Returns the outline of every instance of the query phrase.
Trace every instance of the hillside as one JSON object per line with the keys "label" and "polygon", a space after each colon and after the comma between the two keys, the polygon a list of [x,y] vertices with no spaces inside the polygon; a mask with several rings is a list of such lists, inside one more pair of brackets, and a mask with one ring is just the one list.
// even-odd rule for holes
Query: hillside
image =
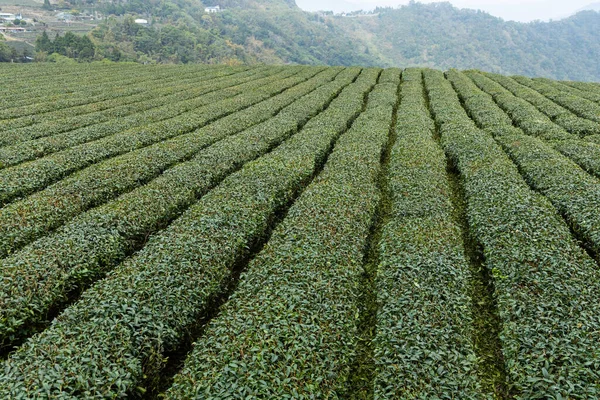
{"label": "hillside", "polygon": [[[191,0],[151,1],[140,2],[133,1],[120,3],[98,2],[93,12],[108,17],[88,34],[95,44],[95,59],[104,58],[115,61],[136,61],[146,63],[219,63],[236,64],[240,63],[358,65],[371,65],[380,64],[379,59],[365,53],[366,48],[355,41],[348,39],[342,29],[331,23],[327,24],[319,16],[301,11],[293,2],[276,1],[221,1],[217,3],[226,10],[217,14],[206,14],[203,7],[218,4],[208,1],[204,4]],[[74,58],[79,58],[77,46],[65,46],[60,42],[58,53]],[[56,46],[38,46],[37,50],[49,54],[57,51]],[[141,25],[134,22],[137,17],[149,20],[150,25]],[[90,5],[81,4],[83,14],[92,13]],[[64,36],[67,32],[55,29],[48,34],[52,40],[54,31]],[[36,27],[39,34],[45,28]]]}
{"label": "hillside", "polygon": [[[176,26],[194,40],[185,48],[193,54],[188,58],[205,62],[221,61],[225,58],[249,62],[387,66],[400,65],[426,66],[444,68],[475,68],[501,73],[551,77],[561,79],[600,80],[600,29],[600,12],[583,12],[564,20],[547,23],[528,23],[506,22],[482,12],[456,9],[447,3],[424,5],[416,3],[396,9],[377,9],[375,15],[364,15],[353,18],[304,13],[291,2],[241,2],[230,0],[220,3],[227,11],[218,14],[176,18],[171,13],[156,19],[157,28],[166,23]],[[130,47],[119,45],[127,52],[127,48],[150,55],[162,53],[172,40],[156,39],[160,44],[154,51],[143,47],[145,40],[138,31],[132,39],[128,34],[117,36],[132,43]],[[182,10],[189,15],[191,6],[182,6]],[[202,49],[199,53],[191,51],[191,46]],[[106,36],[101,36],[100,43],[106,45]],[[116,24],[111,28],[118,32],[120,27]]]}
{"label": "hillside", "polygon": [[0,99],[0,375],[0,399],[141,398],[179,400],[201,398],[485,399],[594,398],[600,389],[600,85],[514,77],[476,71],[297,66],[145,66],[130,63],[20,64],[0,64],[0,79],[13,85]]}
{"label": "hillside", "polygon": [[[548,77],[558,79],[600,80],[600,16],[598,12],[584,11],[560,21],[527,23],[507,22],[482,12],[452,7],[449,3],[420,4],[415,3],[395,9],[377,9],[374,13],[345,16],[303,12],[290,0],[207,0],[203,3],[193,0],[105,2],[94,3],[93,11],[89,4],[73,0],[73,6],[83,13],[101,13],[106,18],[80,25],[79,29],[93,29],[89,35],[94,44],[94,54],[92,58],[86,46],[63,42],[77,42],[71,37],[55,46],[38,46],[38,50],[48,54],[55,52],[80,60],[103,59],[149,63],[171,63],[284,64],[393,66],[397,65],[424,66],[439,68],[474,68],[500,73]],[[204,13],[204,7],[220,5],[224,11],[214,14]],[[24,36],[31,44],[35,35],[14,33],[14,37]],[[147,26],[134,23],[135,18],[144,18],[150,22]],[[30,28],[39,33],[45,28],[38,25]],[[53,33],[65,34],[62,28],[55,27]]]}
{"label": "hillside", "polygon": [[349,18],[339,19],[339,24],[354,33],[354,37],[371,37],[370,44],[386,55],[386,61],[395,65],[423,65],[440,68],[474,68],[501,73],[552,77],[560,79],[600,80],[600,63],[596,62],[600,57],[600,12],[582,12],[567,19],[547,23],[541,22],[527,23],[507,22],[482,12],[454,8],[449,3],[423,4],[418,3],[396,9],[379,9],[377,18]]}
{"label": "hillside", "polygon": [[[247,3],[225,2],[226,11],[218,14],[206,15],[201,12],[199,18],[162,16],[155,19],[156,27],[127,32],[123,32],[122,25],[117,22],[113,25],[108,24],[109,29],[123,34],[118,38],[131,42],[134,51],[150,55],[164,52],[180,58],[186,53],[194,60],[213,63],[226,61],[276,63],[322,64],[331,65],[372,65],[380,63],[378,59],[365,53],[366,48],[355,41],[348,39],[341,28],[332,23],[326,24],[324,20],[315,15],[303,12],[293,4]],[[105,27],[100,27],[94,34],[102,45],[106,44],[106,36],[97,35]],[[154,49],[145,47],[148,36],[153,37]],[[178,51],[169,50],[169,45],[185,47]],[[166,23],[171,28],[167,32],[162,29]],[[118,39],[115,44],[122,48],[123,44]],[[189,42],[180,40],[181,36],[189,38]]]}

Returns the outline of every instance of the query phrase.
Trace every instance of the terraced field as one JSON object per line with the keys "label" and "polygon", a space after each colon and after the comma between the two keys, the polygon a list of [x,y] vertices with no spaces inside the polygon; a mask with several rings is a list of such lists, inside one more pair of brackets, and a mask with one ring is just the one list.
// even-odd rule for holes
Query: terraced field
{"label": "terraced field", "polygon": [[0,98],[0,358],[0,398],[321,399],[600,399],[600,85],[503,76],[476,71],[315,67],[267,67],[96,65],[71,66],[1,65],[0,79],[12,85]]}

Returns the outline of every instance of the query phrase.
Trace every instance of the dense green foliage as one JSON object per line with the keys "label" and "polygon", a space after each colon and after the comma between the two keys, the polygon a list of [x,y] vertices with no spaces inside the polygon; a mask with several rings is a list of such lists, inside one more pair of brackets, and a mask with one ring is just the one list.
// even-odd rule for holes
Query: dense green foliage
{"label": "dense green foliage", "polygon": [[0,62],[7,62],[11,61],[13,57],[13,53],[11,48],[7,45],[0,39]]}
{"label": "dense green foliage", "polygon": [[595,102],[579,96],[571,94],[568,90],[558,88],[541,80],[534,80],[524,77],[517,76],[513,78],[518,82],[535,90],[561,106],[567,109],[579,117],[587,119],[596,122],[600,122],[600,104],[595,103]]}
{"label": "dense green foliage", "polygon": [[[6,331],[2,333],[2,340],[9,342],[19,338],[15,333],[18,327],[32,321],[37,323],[48,309],[58,303],[70,286],[80,286],[109,268],[134,248],[136,239],[144,232],[156,231],[166,220],[172,219],[199,196],[243,161],[252,159],[266,150],[257,143],[249,142],[250,148],[244,148],[244,142],[257,135],[270,124],[276,125],[278,121],[272,119],[259,125],[290,102],[326,81],[339,71],[329,69],[323,75],[287,90],[282,94],[251,107],[244,111],[227,117],[187,135],[182,135],[178,140],[190,155],[196,153],[212,142],[216,143],[195,156],[188,162],[179,165],[154,181],[123,196],[108,204],[84,213],[54,234],[39,241],[6,259],[2,266],[8,271],[5,276],[13,275],[11,281],[22,275],[42,273],[46,276],[45,285],[41,287],[26,284],[2,290],[10,296],[3,301],[8,305],[2,312],[2,317],[14,321],[5,325]],[[43,266],[43,271],[36,272],[33,268],[22,269],[24,264]],[[259,124],[229,140],[225,139],[254,124]],[[54,248],[51,254],[39,253],[41,248]],[[288,130],[278,126],[280,136],[289,134]],[[307,69],[305,76],[313,75],[317,70]],[[212,162],[217,158],[221,159],[217,165]],[[87,254],[83,260],[76,255]],[[105,244],[97,247],[98,240]],[[148,215],[150,206],[154,211]],[[142,211],[142,215],[133,210]],[[159,199],[153,198],[161,194]],[[273,137],[267,136],[273,142]]]}
{"label": "dense green foliage", "polygon": [[534,106],[558,125],[570,132],[581,136],[596,135],[600,134],[600,126],[592,121],[579,117],[574,113],[551,100],[535,90],[519,83],[514,79],[500,75],[492,74],[484,74],[499,83],[515,95]]}
{"label": "dense green foliage", "polygon": [[391,209],[383,229],[380,247],[377,293],[379,305],[375,354],[378,372],[375,382],[375,397],[385,399],[434,397],[440,393],[452,393],[462,399],[477,398],[478,387],[474,352],[471,340],[472,320],[468,296],[468,267],[465,258],[460,230],[453,219],[453,208],[444,155],[434,137],[435,129],[425,102],[420,70],[405,70],[402,76],[401,98],[397,116],[397,140],[391,151],[388,174]]}
{"label": "dense green foliage", "polygon": [[38,52],[44,52],[50,54],[55,53],[82,61],[91,61],[94,57],[95,48],[92,42],[88,36],[84,35],[80,36],[68,31],[63,37],[57,34],[53,41],[49,38],[45,30],[37,39],[35,49]]}
{"label": "dense green foliage", "polygon": [[[339,398],[347,380],[353,352],[347,350],[355,347],[357,304],[356,283],[362,271],[363,251],[379,197],[376,183],[380,166],[380,156],[388,138],[397,85],[382,83],[375,86],[369,95],[365,110],[338,140],[322,171],[296,201],[265,247],[250,264],[240,279],[240,285],[220,317],[207,327],[206,340],[197,343],[181,374],[175,378],[175,385],[167,394],[167,398],[186,399],[195,396],[210,398],[229,398],[233,396],[267,398]],[[381,71],[371,70],[363,73],[354,87],[341,94],[326,111],[309,122],[298,138],[311,143],[300,147],[327,146],[361,112],[363,94],[371,89]],[[279,382],[268,386],[264,382]]]}
{"label": "dense green foliage", "polygon": [[[224,182],[194,205],[179,219],[150,243],[135,257],[127,261],[98,286],[89,290],[68,317],[42,334],[38,345],[33,345],[29,354],[24,346],[20,353],[24,366],[32,365],[28,358],[36,356],[38,346],[47,346],[50,352],[59,341],[66,345],[64,355],[82,346],[93,334],[99,351],[93,361],[84,357],[77,362],[67,359],[59,368],[51,367],[53,373],[42,378],[39,383],[23,382],[29,390],[50,385],[46,392],[68,396],[80,392],[92,395],[120,395],[137,391],[144,374],[161,367],[161,352],[176,345],[193,323],[196,315],[209,305],[211,299],[226,282],[229,271],[255,240],[263,236],[275,211],[284,204],[311,175],[316,166],[315,157],[323,157],[324,149],[319,150],[317,141],[312,147],[300,148],[294,143],[305,140],[305,136],[287,142],[271,155],[249,164],[240,171],[228,177]],[[315,92],[311,99],[281,114],[283,119],[291,120],[293,130],[299,125],[292,117],[307,119],[326,104],[315,102],[315,98],[327,102],[354,77],[347,74],[340,81],[324,86],[321,93]],[[268,149],[269,134],[290,135],[291,131],[278,120],[272,132],[261,130],[254,140],[233,141],[231,148],[223,147],[211,157],[225,155],[224,151],[236,151],[242,143],[257,145],[256,141],[265,140]],[[161,321],[140,335],[136,326],[144,320],[127,309],[145,310],[146,321]],[[107,292],[121,300],[106,303],[100,308],[95,296],[104,297]],[[92,378],[98,374],[106,374],[108,369],[119,381],[97,381]],[[34,363],[54,365],[57,355],[48,355],[45,361],[41,358]],[[123,320],[122,329],[112,330],[114,319]],[[61,389],[61,379],[70,382],[66,390]],[[19,366],[6,374],[19,376]],[[129,347],[123,344],[124,335],[130,336]],[[231,238],[236,238],[234,247],[229,245]],[[94,314],[105,318],[101,323]],[[121,307],[124,300],[130,307]],[[159,299],[163,299],[163,305],[155,302]],[[218,253],[213,252],[217,248],[223,249]]]}
{"label": "dense green foliage", "polygon": [[[477,123],[491,132],[520,169],[525,178],[531,186],[545,195],[565,218],[579,238],[584,240],[594,254],[600,254],[600,219],[594,210],[600,205],[600,181],[586,173],[574,162],[558,152],[548,144],[536,138],[525,136],[523,132],[513,127],[510,120],[501,122],[499,118],[490,117],[495,113],[504,116],[502,110],[493,103],[492,97],[480,91],[462,74],[453,70],[447,74],[465,103],[466,108]],[[559,151],[562,147],[561,143],[564,139],[573,153],[575,161],[600,158],[600,145],[583,142],[566,134],[548,135]],[[584,166],[590,164],[583,162]]]}
{"label": "dense green foliage", "polygon": [[[184,73],[173,75],[166,71],[168,75],[156,74],[147,75],[141,74],[132,79],[127,79],[107,82],[99,84],[89,91],[71,96],[67,99],[47,104],[41,104],[37,103],[8,108],[2,113],[2,117],[7,118],[0,125],[1,138],[0,143],[15,145],[32,139],[49,137],[67,130],[71,130],[107,121],[117,117],[123,117],[162,105],[170,100],[169,96],[164,98],[162,103],[149,101],[140,102],[149,99],[158,100],[163,92],[159,89],[165,89],[164,93],[169,94],[173,93],[177,94],[179,99],[184,100],[207,92],[206,86],[202,84],[204,79],[221,76],[225,77],[236,70],[229,70],[216,73],[221,75],[206,74],[199,79],[192,74],[188,76]],[[140,81],[153,86],[153,90],[149,91],[139,86]],[[236,71],[241,72],[247,69],[240,68]],[[145,117],[151,118],[149,114]]]}
{"label": "dense green foliage", "polygon": [[[555,123],[546,115],[526,100],[516,97],[509,91],[497,83],[477,72],[471,70],[468,75],[479,88],[491,95],[500,108],[512,118],[513,124],[522,129],[526,134],[544,139],[557,150],[573,160],[583,168],[594,175],[600,176],[600,146],[594,140],[595,136],[587,136],[581,128],[586,127],[600,129],[600,125],[573,115],[564,115]],[[557,123],[562,122],[564,126],[570,128],[571,135]],[[493,109],[488,99],[486,103]],[[582,138],[576,137],[578,133]]]}
{"label": "dense green foliage", "polygon": [[[448,76],[464,105],[463,109],[451,85],[439,71],[426,73],[426,84],[436,119],[441,126],[442,143],[463,177],[470,223],[475,237],[482,247],[486,266],[493,274],[502,328],[500,334],[510,389],[524,398],[570,397],[576,395],[597,396],[600,379],[600,353],[596,345],[600,339],[600,318],[598,292],[593,288],[600,280],[600,271],[597,265],[578,244],[568,227],[548,200],[531,189],[517,167],[493,137],[504,144],[515,134],[510,119],[494,104],[490,96],[478,90],[473,83],[452,71]],[[475,123],[488,130],[478,130]],[[465,109],[474,120],[469,119]]]}
{"label": "dense green foliage", "polygon": [[[1,209],[0,214],[2,238],[0,246],[0,254],[4,255],[12,249],[22,246],[63,221],[92,206],[100,204],[123,192],[140,185],[159,174],[171,165],[190,156],[190,149],[178,142],[178,136],[192,131],[228,114],[242,109],[269,97],[285,88],[285,84],[292,84],[282,79],[299,71],[292,68],[281,72],[273,70],[265,74],[272,76],[253,80],[245,84],[233,86],[231,91],[224,89],[199,98],[204,103],[199,107],[190,109],[173,118],[153,124],[145,125],[65,150],[29,163],[2,170],[2,201],[5,205],[20,195],[36,192],[25,199],[12,202]],[[43,190],[39,191],[53,182],[85,167],[93,163],[90,169],[85,169]],[[57,203],[57,198],[64,199]],[[269,80],[273,83],[265,85]],[[124,153],[121,157],[114,157]]]}
{"label": "dense green foliage", "polygon": [[0,99],[0,358],[0,398],[211,398],[538,399],[597,398],[600,394],[600,152],[599,133],[600,85],[505,76],[474,71],[290,66],[144,66],[137,64],[85,63],[70,65],[1,65],[0,79],[10,79],[15,88]]}
{"label": "dense green foliage", "polygon": [[149,27],[136,24],[133,17],[113,18],[97,27],[90,35],[96,44],[96,58],[105,58],[115,61],[167,62],[186,63],[191,62],[214,63],[288,63],[341,65],[374,64],[378,60],[365,52],[367,48],[347,38],[343,29],[332,23],[326,24],[322,18],[302,11],[296,7],[281,6],[275,2],[271,6],[262,4],[232,4],[233,8],[229,8],[228,4],[219,3],[228,10],[215,14],[205,14],[201,3],[174,5],[175,9],[164,14],[159,10],[152,10],[152,23]]}

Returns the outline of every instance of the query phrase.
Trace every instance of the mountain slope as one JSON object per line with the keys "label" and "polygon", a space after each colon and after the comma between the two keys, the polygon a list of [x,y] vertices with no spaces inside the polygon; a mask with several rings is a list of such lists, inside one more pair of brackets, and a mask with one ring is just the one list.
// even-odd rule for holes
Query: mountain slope
{"label": "mountain slope", "polygon": [[378,17],[338,18],[338,22],[356,37],[372,37],[371,45],[386,55],[388,62],[397,65],[423,65],[441,68],[474,68],[503,73],[553,77],[559,79],[573,79],[600,80],[600,66],[597,61],[600,57],[600,14],[593,12],[583,12],[564,20],[546,23],[541,22],[527,23],[507,22],[483,12],[470,10],[459,10],[448,3],[424,4],[418,3],[396,9],[380,9]]}
{"label": "mountain slope", "polygon": [[[381,58],[370,54],[361,41],[347,37],[344,28],[315,14],[304,12],[297,7],[293,1],[281,0],[210,0],[203,3],[183,0],[170,3],[157,3],[155,7],[138,7],[133,3],[126,3],[119,9],[108,7],[107,12],[117,13],[117,18],[112,18],[94,30],[91,35],[97,46],[99,56],[119,60],[155,61],[159,62],[254,63],[284,64],[288,63],[340,65],[380,65],[384,63]],[[220,5],[225,11],[214,14],[204,13],[204,6]],[[133,15],[143,16],[151,21],[148,27],[135,24]]]}
{"label": "mountain slope", "polygon": [[[481,69],[493,72],[576,80],[600,80],[600,14],[593,11],[584,11],[561,21],[524,23],[505,21],[480,11],[454,8],[450,3],[410,4],[397,9],[381,8],[372,13],[346,17],[304,12],[297,7],[293,0],[207,0],[203,2],[188,0],[157,1],[150,0],[121,3],[99,3],[104,14],[114,14],[90,33],[96,48],[95,57],[130,61],[170,63],[240,63],[353,65],[376,66],[427,66],[437,68]],[[204,7],[218,5],[225,11],[213,14],[204,13]],[[148,27],[133,23],[138,16],[150,20]],[[40,48],[50,54],[53,48]]]}

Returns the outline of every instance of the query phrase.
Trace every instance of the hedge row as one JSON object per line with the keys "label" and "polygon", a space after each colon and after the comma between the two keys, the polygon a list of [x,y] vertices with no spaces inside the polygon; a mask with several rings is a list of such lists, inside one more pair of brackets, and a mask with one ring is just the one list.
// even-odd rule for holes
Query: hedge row
{"label": "hedge row", "polygon": [[[51,67],[46,70],[41,69],[38,65],[32,64],[10,64],[6,63],[1,65],[0,69],[0,73],[3,78],[13,78],[15,82],[15,88],[20,89],[32,89],[25,84],[27,80],[40,83],[50,77],[56,77],[59,79],[68,76],[77,76],[83,73],[89,73],[91,69],[92,65],[85,65],[82,69],[72,68],[58,68],[58,65],[54,64],[48,65]],[[93,66],[100,69],[105,68],[109,65],[107,64],[101,65],[97,63]],[[11,97],[18,93],[10,93]]]}
{"label": "hedge row", "polygon": [[[43,68],[38,64],[17,65],[3,64],[1,70],[5,72],[5,76],[13,76],[15,83],[15,88],[22,89],[28,89],[35,93],[35,90],[27,85],[27,81],[39,83],[47,82],[48,78],[55,77],[58,79],[63,79],[67,82],[71,82],[75,79],[82,77],[88,77],[96,70],[103,72],[113,72],[121,70],[125,73],[131,73],[137,69],[141,69],[139,64],[136,66],[130,63],[123,65],[122,69],[115,64],[92,63],[78,66],[74,65],[67,66],[67,65],[50,64],[47,68]],[[49,83],[55,83],[55,80]]]}
{"label": "hedge row", "polygon": [[481,73],[502,85],[516,96],[527,101],[536,107],[550,118],[554,122],[565,129],[569,132],[583,137],[587,136],[600,134],[600,126],[596,123],[580,117],[563,107],[555,103],[546,97],[534,90],[526,86],[520,84],[511,78],[500,75],[488,73]]}
{"label": "hedge row", "polygon": [[[539,110],[533,105],[524,99],[518,97],[503,86],[482,74],[476,71],[467,71],[463,74],[468,76],[475,84],[480,89],[492,97],[495,104],[488,99],[483,95],[484,100],[482,104],[487,104],[493,109],[497,109],[496,105],[506,112],[516,126],[520,128],[529,135],[552,141],[578,139],[578,137],[569,133],[563,128],[556,124],[545,114]],[[450,72],[459,79],[465,79],[462,75],[454,72]]]}
{"label": "hedge row", "polygon": [[[544,114],[525,100],[516,97],[510,92],[499,84],[477,72],[467,72],[466,75],[482,90],[490,94],[498,105],[509,114],[515,124],[527,134],[535,137],[539,137],[547,141],[554,148],[574,161],[587,171],[600,177],[600,144],[587,142],[571,135],[554,123]],[[482,103],[481,107],[485,107]]]}
{"label": "hedge row", "polygon": [[250,249],[263,241],[277,212],[282,210],[312,178],[319,164],[324,160],[337,136],[360,111],[363,96],[373,85],[377,74],[366,71],[333,102],[329,109],[309,121],[305,128],[268,155],[248,164],[211,191],[159,235],[152,237],[145,248],[121,265],[106,278],[84,293],[83,298],[60,315],[49,329],[31,339],[7,360],[0,376],[0,397],[100,398],[132,396],[147,389],[143,378],[152,379],[160,372],[164,362],[164,353],[177,348],[188,331],[208,310],[212,298],[218,295],[231,277],[231,269],[247,256]]}
{"label": "hedge row", "polygon": [[375,359],[377,366],[375,385],[375,399],[483,398],[477,376],[476,358],[471,339],[473,326],[468,285],[470,278],[459,227],[453,222],[453,208],[446,170],[447,165],[444,153],[434,138],[435,129],[424,98],[421,70],[408,68],[402,75],[401,102],[397,114],[397,140],[391,151],[389,162],[388,187],[391,194],[391,214],[384,225],[379,246],[379,265],[377,273],[377,298],[379,306],[375,340]]}
{"label": "hedge row", "polygon": [[[385,68],[381,73],[378,80],[379,87],[382,84],[387,83],[394,84],[397,88],[400,84],[402,69],[398,68]],[[380,96],[386,92],[383,90],[379,89],[374,93],[369,95],[369,100],[370,100],[376,97],[377,92]],[[394,104],[396,104],[398,100],[398,95],[399,94],[395,93],[392,95]],[[390,98],[386,101],[392,101]],[[376,101],[384,101],[384,99]]]}
{"label": "hedge row", "polygon": [[556,88],[544,82],[520,76],[515,76],[514,80],[537,91],[553,101],[571,111],[578,116],[596,122],[600,122],[600,104],[591,101],[571,94]]}
{"label": "hedge row", "polygon": [[[511,125],[503,126],[494,125],[494,120],[483,118],[474,119],[483,129],[489,129],[517,166],[527,181],[533,188],[546,196],[571,225],[576,233],[591,247],[596,254],[600,254],[600,216],[597,211],[600,206],[600,181],[587,173],[572,161],[539,139],[525,136],[520,130],[514,129]],[[482,93],[464,74],[454,71],[450,71],[447,76],[453,84],[461,99],[474,98],[473,93]],[[485,110],[490,114],[499,109],[488,94],[483,95],[488,97],[478,102],[465,102],[465,107],[470,114],[476,114]],[[589,150],[593,145],[598,150],[600,146],[591,143],[583,149]],[[600,150],[594,156],[596,164],[600,161]],[[575,147],[578,140],[570,140],[570,146]]]}
{"label": "hedge row", "polygon": [[[35,98],[35,102],[28,104],[20,103],[16,101],[5,108],[0,109],[0,120],[4,120],[8,119],[47,113],[64,109],[102,101],[114,97],[114,92],[130,86],[137,89],[144,88],[139,85],[150,80],[154,80],[162,78],[167,78],[173,75],[173,71],[169,70],[163,70],[150,69],[138,71],[134,74],[128,74],[126,75],[119,73],[106,76],[100,70],[96,73],[90,73],[88,77],[90,83],[86,84],[80,84],[68,97],[64,96],[58,98],[54,92],[48,96]],[[41,85],[43,91],[49,82],[37,83],[38,89]],[[185,70],[176,73],[176,75],[185,74]],[[17,88],[13,88],[11,83],[11,90],[17,90]],[[31,85],[36,85],[36,82],[30,82]],[[193,70],[187,73],[194,73]]]}
{"label": "hedge row", "polygon": [[[104,142],[88,147],[88,154],[84,153],[77,154],[75,149],[69,153],[70,158],[57,156],[51,158],[80,167],[93,156],[98,160],[100,156],[150,144],[162,140],[162,142],[115,157],[86,168],[24,199],[11,203],[0,209],[0,256],[4,256],[61,225],[66,221],[89,208],[99,205],[139,186],[161,174],[166,169],[193,156],[196,152],[221,138],[212,136],[212,131],[198,131],[197,128],[266,99],[308,78],[301,75],[287,79],[276,79],[269,83],[262,80],[256,80],[254,90],[247,86],[247,92],[232,99],[210,105],[188,117],[179,119],[171,123],[157,124],[153,130],[143,130],[134,135],[125,135],[113,138],[110,148],[101,146]],[[47,175],[48,171],[41,170]]]}
{"label": "hedge row", "polygon": [[[94,95],[83,90],[65,99],[52,101],[44,103],[38,103],[28,106],[18,107],[17,110],[11,109],[0,110],[0,115],[5,116],[0,121],[0,132],[33,125],[41,122],[61,119],[103,110],[110,108],[115,104],[129,104],[138,96],[146,92],[148,87],[152,86],[153,78],[145,74],[132,82],[116,82],[106,86],[102,94]],[[157,78],[160,83],[169,77],[165,76]]]}
{"label": "hedge row", "polygon": [[[103,106],[109,101],[115,102],[120,101],[127,102],[133,96],[144,92],[144,88],[138,83],[132,86],[118,86],[105,88],[106,94],[92,97],[87,103],[74,105],[66,104],[62,107],[57,109],[49,106],[60,102],[58,101],[22,107],[22,109],[33,109],[29,112],[25,110],[26,115],[22,116],[9,116],[5,119],[0,120],[0,132],[30,126],[42,121],[49,119],[65,118],[67,115],[67,110],[72,110],[74,115],[85,114],[87,110],[93,110],[94,106],[98,106],[99,110],[103,110]],[[36,113],[37,109],[49,107],[53,110],[48,112],[44,111]],[[6,110],[0,110],[0,113],[7,114]],[[90,94],[86,98],[90,99]]]}
{"label": "hedge row", "polygon": [[[182,102],[175,107],[175,104],[165,104],[161,109],[155,110],[151,110],[145,114],[155,118],[163,114],[172,117],[199,106],[189,101],[199,96],[220,89],[224,89],[244,83],[250,80],[256,72],[260,73],[261,69],[256,69],[242,72],[232,76],[224,71],[221,77],[214,75],[218,78],[201,85],[190,92],[189,96],[184,94],[183,99],[191,99],[187,102]],[[23,142],[54,135],[60,132],[56,132],[57,127],[41,130],[35,126],[0,132],[0,146],[12,145]],[[103,124],[100,122],[89,128],[98,129],[103,127],[111,122],[114,124],[116,122],[108,120]],[[130,126],[128,119],[121,119],[121,128]],[[76,135],[79,130],[75,130],[71,135]],[[133,116],[139,118],[141,114]],[[166,110],[172,110],[170,114]],[[263,73],[265,69],[262,69]],[[62,124],[57,125],[62,126]]]}
{"label": "hedge row", "polygon": [[[9,345],[25,337],[43,321],[49,309],[55,308],[74,287],[80,290],[109,270],[133,251],[143,238],[156,231],[176,217],[223,178],[249,161],[261,155],[295,132],[306,120],[320,111],[345,86],[351,83],[359,71],[352,69],[344,70],[334,82],[329,83],[341,70],[329,68],[317,77],[288,90],[284,93],[204,128],[206,132],[210,131],[212,136],[226,138],[202,151],[189,161],[173,167],[151,182],[102,206],[82,214],[56,232],[35,242],[1,262],[0,307],[0,344]],[[243,133],[235,134],[247,128]]]}
{"label": "hedge row", "polygon": [[584,171],[576,164],[559,153],[549,146],[538,140],[520,135],[511,135],[497,139],[518,166],[528,183],[547,197],[570,224],[574,232],[588,246],[592,249],[594,254],[600,255],[600,203],[600,181]]}
{"label": "hedge row", "polygon": [[[600,89],[596,85],[595,89],[589,90],[582,90],[574,86],[563,83],[565,82],[555,81],[544,78],[538,78],[534,80],[536,80],[552,86],[556,89],[567,93],[571,95],[584,98],[600,104]],[[584,85],[587,84],[584,82],[580,82]]]}
{"label": "hedge row", "polygon": [[578,246],[567,226],[547,200],[530,189],[515,166],[489,133],[479,130],[461,109],[460,103],[450,83],[438,71],[425,71],[425,79],[431,106],[440,129],[443,147],[461,173],[468,207],[468,218],[471,231],[482,247],[485,265],[493,277],[502,327],[500,335],[510,388],[517,399],[560,398],[589,398],[598,396],[600,384],[600,314],[600,272],[592,259]]}
{"label": "hedge row", "polygon": [[[299,71],[288,70],[275,75],[266,72],[257,79],[235,86],[217,90],[181,103],[176,103],[168,109],[151,110],[158,122],[143,124],[142,115],[135,117],[141,120],[137,127],[124,130],[116,124],[112,126],[119,132],[105,137],[105,132],[100,125],[90,133],[97,134],[101,131],[102,137],[35,160],[0,170],[0,204],[5,204],[20,196],[24,196],[40,190],[57,181],[75,172],[100,161],[128,153],[177,136],[186,133],[224,116],[270,97],[270,92],[263,89],[264,85],[276,93],[286,88],[286,84],[290,86],[303,80],[305,76],[295,76]],[[309,69],[304,72],[313,75],[318,71],[313,71]],[[283,86],[277,85],[277,81],[283,81]]]}
{"label": "hedge row", "polygon": [[[120,107],[98,113],[89,114],[64,121],[51,122],[43,125],[43,130],[38,129],[39,125],[11,131],[11,136],[25,140],[33,137],[34,139],[20,142],[13,145],[0,148],[0,168],[5,168],[91,141],[128,129],[145,125],[172,117],[174,113],[189,109],[190,105],[202,106],[206,100],[197,98],[219,89],[221,85],[215,86],[216,81],[207,83],[197,82],[184,83],[180,86],[171,85],[163,90],[151,92],[152,98],[146,101]],[[233,87],[257,77],[244,74],[244,80],[225,83]],[[36,139],[42,132],[44,136]]]}
{"label": "hedge row", "polygon": [[[49,136],[55,133],[71,130],[88,125],[105,121],[112,115],[116,117],[128,114],[117,114],[120,109],[126,110],[135,106],[141,102],[154,99],[161,95],[174,93],[177,86],[191,85],[203,82],[215,77],[231,75],[236,71],[229,71],[224,69],[221,74],[204,74],[200,75],[192,74],[175,74],[169,77],[148,78],[125,87],[121,86],[106,89],[102,99],[91,99],[88,103],[71,107],[67,106],[58,110],[21,117],[8,120],[0,121],[0,133],[7,130],[18,130],[26,133],[37,130],[45,131],[50,130],[54,131],[49,133],[44,132],[44,136]],[[182,87],[178,89],[183,92],[186,88]]]}
{"label": "hedge row", "polygon": [[[130,79],[143,72],[142,68],[134,69],[125,66],[122,70],[114,67],[110,68],[91,64],[89,65],[80,65],[70,69],[61,68],[57,69],[48,68],[47,73],[36,76],[31,76],[23,73],[23,65],[18,66],[18,70],[10,72],[11,89],[10,93],[6,93],[0,100],[0,108],[16,108],[40,102],[46,102],[68,95],[79,90],[86,90],[98,94],[102,92],[93,88],[112,82],[116,76],[122,79]],[[6,63],[2,67],[6,67]]]}
{"label": "hedge row", "polygon": [[553,142],[549,143],[557,150],[564,155],[572,160],[589,173],[594,175],[600,178],[600,142],[589,142],[570,140],[572,141],[567,141]]}
{"label": "hedge row", "polygon": [[[474,84],[463,74],[456,70],[452,69],[445,73],[447,77],[455,88],[459,84],[464,87],[465,86],[473,90],[461,91],[457,91],[465,109],[471,118],[475,121],[485,120],[490,127],[494,126],[512,126],[512,119],[501,109],[495,104],[490,95],[478,90]],[[484,104],[490,108],[485,110],[476,106],[480,104]]]}
{"label": "hedge row", "polygon": [[[28,88],[26,84],[26,80],[37,81],[42,81],[50,77],[56,76],[58,78],[69,76],[76,76],[87,73],[97,69],[107,71],[111,69],[116,70],[115,65],[111,64],[96,63],[81,65],[81,67],[73,65],[67,65],[49,64],[47,68],[43,68],[38,64],[7,64],[1,65],[0,72],[3,77],[12,76],[16,82],[14,87],[21,88]],[[136,67],[132,63],[124,64],[123,71],[129,71]]]}
{"label": "hedge row", "polygon": [[[388,140],[398,85],[390,82],[391,78],[388,73],[384,82],[377,85],[369,96],[365,110],[337,142],[323,170],[295,202],[264,248],[252,261],[241,277],[239,286],[217,318],[211,321],[186,361],[184,369],[175,379],[175,383],[166,398],[270,398],[287,399],[340,398],[345,390],[357,340],[358,290],[367,239],[380,196],[377,182],[381,168],[381,156]],[[314,136],[318,131],[335,132],[334,119],[360,111],[362,103],[360,91],[351,96],[350,104],[334,105],[328,110],[331,115],[316,129],[311,127],[300,135]],[[330,132],[324,144],[331,139]]]}
{"label": "hedge row", "polygon": [[[205,94],[209,89],[202,82],[194,81],[187,81],[176,84],[169,83],[162,87],[143,94],[146,100],[139,98],[135,101],[105,110],[55,121],[49,121],[0,133],[0,141],[13,143],[0,147],[0,169],[9,167],[62,150],[69,147],[84,143],[114,133],[117,120],[127,122],[127,120],[138,124],[147,124],[160,117],[155,109],[160,108],[167,109],[166,104],[173,108],[177,102],[183,102]],[[137,125],[121,124],[121,130],[130,129]],[[146,120],[142,118],[142,113],[150,117]],[[96,136],[90,136],[89,132],[95,132]]]}
{"label": "hedge row", "polygon": [[597,94],[600,90],[600,85],[594,82],[586,82],[564,81],[560,81],[563,85],[567,85],[574,88],[587,93],[592,93]]}

